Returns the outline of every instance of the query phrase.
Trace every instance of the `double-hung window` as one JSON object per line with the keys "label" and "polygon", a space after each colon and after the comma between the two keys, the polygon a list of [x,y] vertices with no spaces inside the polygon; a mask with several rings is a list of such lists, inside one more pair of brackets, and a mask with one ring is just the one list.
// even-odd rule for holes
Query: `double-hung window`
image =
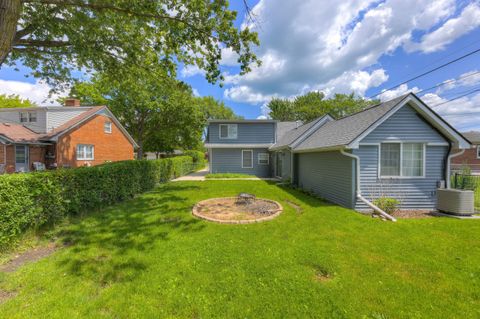
{"label": "double-hung window", "polygon": [[237,124],[220,124],[219,127],[219,133],[220,139],[236,139],[238,134],[238,128]]}
{"label": "double-hung window", "polygon": [[477,148],[477,159],[480,159],[480,145],[478,145]]}
{"label": "double-hung window", "polygon": [[94,160],[94,145],[80,144],[78,144],[76,150],[76,156],[77,160]]}
{"label": "double-hung window", "polygon": [[37,122],[37,112],[35,111],[31,111],[33,112],[20,112],[19,114],[20,118],[20,122],[22,123],[33,122]]}
{"label": "double-hung window", "polygon": [[258,153],[258,164],[261,165],[268,165],[269,163],[269,154],[267,153]]}
{"label": "double-hung window", "polygon": [[37,122],[37,112],[28,112],[29,122]]}
{"label": "double-hung window", "polygon": [[253,150],[242,150],[242,168],[253,168]]}
{"label": "double-hung window", "polygon": [[24,123],[28,122],[28,112],[21,112],[19,113],[20,117],[20,122],[23,123]]}
{"label": "double-hung window", "polygon": [[112,133],[112,122],[108,121],[107,120],[104,124],[104,132],[107,133]]}
{"label": "double-hung window", "polygon": [[425,145],[422,143],[382,143],[380,147],[380,177],[423,177],[425,174],[425,165],[424,161],[425,155]]}

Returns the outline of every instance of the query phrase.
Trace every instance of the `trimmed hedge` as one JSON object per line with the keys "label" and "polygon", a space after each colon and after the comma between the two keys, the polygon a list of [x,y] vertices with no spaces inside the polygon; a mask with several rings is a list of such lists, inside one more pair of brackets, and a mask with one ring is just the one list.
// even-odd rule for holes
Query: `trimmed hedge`
{"label": "trimmed hedge", "polygon": [[192,156],[181,156],[177,157],[155,160],[137,160],[118,162],[91,167],[85,167],[73,169],[62,169],[51,171],[8,175],[0,176],[0,248],[4,248],[10,244],[22,233],[28,229],[35,229],[44,225],[54,223],[66,216],[100,208],[131,198],[135,195],[153,189],[155,185],[186,174],[197,169],[200,164],[194,163]]}

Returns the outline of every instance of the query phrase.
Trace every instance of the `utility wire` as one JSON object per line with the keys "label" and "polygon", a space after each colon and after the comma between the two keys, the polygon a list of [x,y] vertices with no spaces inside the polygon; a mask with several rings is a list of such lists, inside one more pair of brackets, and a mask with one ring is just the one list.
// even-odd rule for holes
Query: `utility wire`
{"label": "utility wire", "polygon": [[436,104],[430,107],[437,107],[461,98],[472,94],[480,91],[480,88],[478,88],[473,90],[472,90],[464,94],[460,95],[456,97],[440,103]]}
{"label": "utility wire", "polygon": [[462,76],[458,77],[457,79],[453,79],[442,82],[434,86],[415,92],[415,94],[419,94],[445,85],[452,83],[454,83],[458,81],[475,75],[480,73],[480,71],[475,71],[477,72],[472,73]]}
{"label": "utility wire", "polygon": [[389,88],[376,94],[369,97],[369,99],[370,99],[388,91],[392,90],[401,86],[402,85],[412,81],[429,74],[447,66],[451,64],[459,61],[463,59],[476,53],[480,52],[480,48],[479,48],[464,55],[460,57],[443,64],[435,68],[409,79],[399,84]]}

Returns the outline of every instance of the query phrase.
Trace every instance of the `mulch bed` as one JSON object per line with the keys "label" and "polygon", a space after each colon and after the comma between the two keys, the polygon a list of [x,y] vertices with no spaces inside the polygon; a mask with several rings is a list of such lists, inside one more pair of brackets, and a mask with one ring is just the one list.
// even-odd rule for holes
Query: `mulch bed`
{"label": "mulch bed", "polygon": [[46,246],[37,247],[17,255],[11,260],[5,264],[0,266],[0,272],[13,272],[23,265],[27,263],[34,262],[50,255],[55,252],[59,248],[53,243]]}
{"label": "mulch bed", "polygon": [[225,198],[218,198],[208,199],[200,202],[195,205],[192,212],[197,217],[211,221],[222,223],[229,223],[242,224],[270,220],[278,216],[283,210],[282,206],[277,202],[270,200],[258,198],[249,203],[239,203],[237,197],[227,197]]}
{"label": "mulch bed", "polygon": [[435,217],[430,210],[399,210],[392,214],[393,217],[400,218],[410,219],[427,218]]}

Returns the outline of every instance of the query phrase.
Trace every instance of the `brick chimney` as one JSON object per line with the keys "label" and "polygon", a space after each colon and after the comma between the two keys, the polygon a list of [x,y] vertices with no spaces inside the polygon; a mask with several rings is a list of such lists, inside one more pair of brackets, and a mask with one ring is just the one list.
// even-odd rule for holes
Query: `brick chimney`
{"label": "brick chimney", "polygon": [[80,105],[80,101],[79,99],[71,98],[66,98],[64,102],[64,106],[69,107],[79,107]]}

